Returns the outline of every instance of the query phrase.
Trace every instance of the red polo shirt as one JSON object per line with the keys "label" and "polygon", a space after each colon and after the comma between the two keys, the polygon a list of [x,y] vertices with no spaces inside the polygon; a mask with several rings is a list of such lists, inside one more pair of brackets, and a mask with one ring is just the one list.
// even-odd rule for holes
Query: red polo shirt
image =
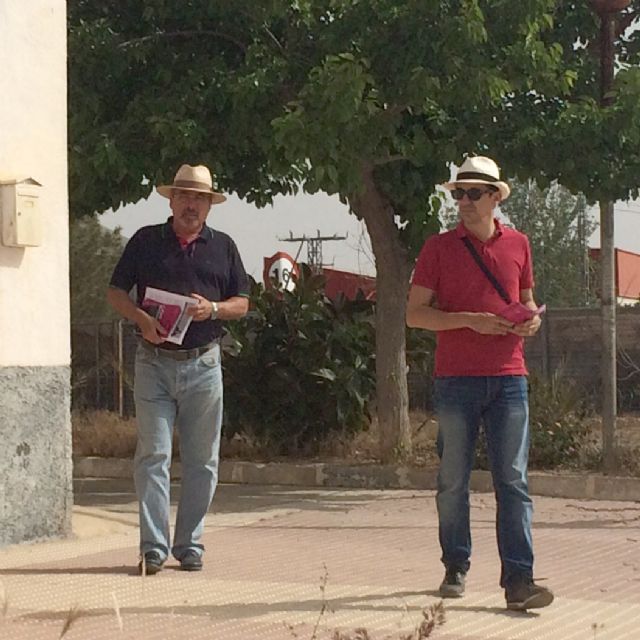
{"label": "red polo shirt", "polygon": [[[416,263],[412,284],[434,290],[437,308],[449,312],[482,312],[497,313],[505,304],[497,292],[476,263],[461,239],[467,235],[489,269],[514,301],[520,300],[520,290],[533,288],[533,276],[529,242],[524,234],[502,225],[496,220],[496,233],[488,241],[482,242],[468,232],[461,222],[456,229],[427,238]],[[437,332],[435,376],[481,376],[526,375],[522,338],[514,335],[484,335],[467,328]]]}

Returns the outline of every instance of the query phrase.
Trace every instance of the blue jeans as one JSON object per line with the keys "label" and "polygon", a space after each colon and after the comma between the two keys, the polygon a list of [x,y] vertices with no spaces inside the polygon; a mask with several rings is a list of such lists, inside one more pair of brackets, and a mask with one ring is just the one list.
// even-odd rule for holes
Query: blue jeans
{"label": "blue jeans", "polygon": [[[136,353],[134,390],[138,434],[134,478],[139,505],[141,554],[155,549],[165,560],[171,551],[178,560],[187,550],[192,549],[201,554],[204,548],[200,541],[204,526],[204,519],[213,498],[217,484],[223,401],[222,377],[219,346],[215,345],[213,349],[194,359],[178,361],[139,346]],[[173,543],[171,548],[169,519],[170,505],[170,468],[174,424],[179,434],[182,480]]]}
{"label": "blue jeans", "polygon": [[437,503],[439,518],[439,536],[442,553],[442,561],[446,567],[455,566],[466,572],[470,565],[471,550],[469,484],[479,426],[484,425],[488,454],[497,504],[497,537],[501,566],[500,584],[504,587],[515,576],[532,576],[533,556],[531,532],[532,502],[528,492],[527,470],[529,447],[529,419],[527,381],[524,376],[499,376],[495,377],[444,377],[435,379],[435,396],[439,427],[437,444],[440,461],[438,480]]}

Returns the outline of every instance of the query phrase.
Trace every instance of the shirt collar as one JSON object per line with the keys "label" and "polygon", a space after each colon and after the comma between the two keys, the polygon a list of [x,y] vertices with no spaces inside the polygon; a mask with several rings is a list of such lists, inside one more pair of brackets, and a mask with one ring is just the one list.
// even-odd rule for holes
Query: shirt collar
{"label": "shirt collar", "polygon": [[[195,241],[201,241],[206,243],[209,240],[213,238],[213,230],[204,224],[201,229],[198,235],[195,239]],[[173,237],[177,241],[179,240],[173,228],[172,224],[173,216],[169,216],[166,222],[163,226],[163,236],[168,237]]]}
{"label": "shirt collar", "polygon": [[[495,229],[495,233],[490,239],[494,239],[503,235],[504,225],[496,218],[494,218]],[[456,235],[460,238],[466,237],[470,235],[467,229],[462,222],[459,222],[456,228]]]}

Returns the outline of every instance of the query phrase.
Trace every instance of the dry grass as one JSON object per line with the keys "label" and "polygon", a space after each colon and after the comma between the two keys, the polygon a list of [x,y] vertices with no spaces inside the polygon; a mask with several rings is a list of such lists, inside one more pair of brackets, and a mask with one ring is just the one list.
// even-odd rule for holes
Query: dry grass
{"label": "dry grass", "polygon": [[[411,632],[407,634],[400,634],[397,640],[423,640],[431,637],[436,628],[444,624],[446,620],[444,605],[441,600],[422,610],[423,619],[421,623]],[[350,632],[346,632],[335,630],[331,640],[377,640],[369,632],[366,628],[358,628]],[[385,640],[391,640],[388,636]]]}
{"label": "dry grass", "polygon": [[90,412],[73,412],[72,417],[72,432],[73,454],[79,456],[93,456],[123,458],[132,458],[135,451],[136,441],[136,432],[135,419],[122,419],[115,413],[104,411],[94,411]]}
{"label": "dry grass", "polygon": [[[102,411],[91,411],[89,412],[73,412],[72,417],[72,438],[73,454],[77,456],[91,456],[121,458],[133,458],[135,452],[137,435],[135,418],[122,419],[116,412]],[[178,451],[177,436],[173,440],[175,444],[174,451]]]}
{"label": "dry grass", "polygon": [[[135,452],[136,438],[135,418],[122,420],[116,413],[102,411],[73,413],[72,418],[74,455],[125,458],[132,458]],[[375,419],[369,430],[358,433],[352,438],[335,436],[321,446],[320,453],[312,460],[327,462],[335,461],[359,464],[375,463],[379,461],[378,434]],[[426,468],[436,468],[438,464],[435,442],[437,426],[432,414],[413,410],[410,415],[413,447],[411,455],[404,455],[397,459],[412,466]],[[640,415],[627,414],[619,417],[617,421],[618,455],[622,475],[640,476]],[[239,434],[227,439],[223,432],[221,458],[262,462],[279,460],[271,451],[266,450],[248,436]],[[598,454],[601,429],[600,417],[593,417],[589,423],[593,436],[593,447],[586,454],[580,466],[587,470],[600,468]],[[174,456],[178,451],[177,435],[174,439]]]}
{"label": "dry grass", "polygon": [[[435,629],[445,623],[446,619],[443,601],[440,600],[422,610],[423,621],[411,632],[398,635],[397,640],[424,640],[430,637]],[[326,598],[328,578],[328,570],[326,564],[323,564],[323,574],[320,579],[321,607],[311,635],[307,640],[317,640],[319,628],[323,617],[327,611],[332,611]],[[331,640],[377,640],[366,628],[362,627],[349,631],[334,629]],[[285,622],[284,626],[288,629],[293,638],[298,639],[299,635],[295,630],[294,626]],[[384,640],[392,640],[391,636],[385,636]]]}
{"label": "dry grass", "polygon": [[[379,435],[377,422],[374,418],[369,430],[358,433],[352,438],[335,438],[323,444],[318,457],[324,461],[347,461],[355,463],[375,463],[379,461]],[[403,461],[417,467],[435,468],[438,463],[435,442],[437,430],[437,424],[432,414],[419,411],[411,411],[410,418],[412,437],[412,453],[408,456],[403,456]]]}
{"label": "dry grass", "polygon": [[0,580],[0,611],[3,619],[7,618],[9,606],[9,600],[7,592],[3,582]]}
{"label": "dry grass", "polygon": [[115,592],[112,592],[112,597],[116,619],[118,627],[121,632],[123,631],[123,621],[120,609],[120,606],[116,596]]}
{"label": "dry grass", "polygon": [[[441,600],[422,610],[423,619],[421,623],[411,632],[407,634],[400,634],[397,640],[423,640],[431,637],[436,628],[444,624],[446,620],[444,604]],[[351,632],[343,632],[335,629],[332,640],[375,640],[374,636],[371,635],[366,628],[359,628]],[[384,640],[390,640],[388,637]]]}
{"label": "dry grass", "polygon": [[[103,411],[76,412],[72,415],[73,453],[77,456],[91,456],[125,458],[132,458],[135,452],[136,440],[136,427],[134,418],[122,419],[115,413]],[[361,432],[352,438],[335,437],[323,444],[317,460],[328,461],[347,460],[354,463],[369,463],[378,461],[379,457],[377,425],[375,421],[368,430]],[[436,424],[431,415],[421,412],[412,412],[410,416],[412,428],[413,451],[409,461],[416,466],[434,466],[437,462],[435,443]],[[224,438],[224,432],[221,444],[221,458],[226,459],[238,459],[254,461],[266,461],[275,459],[271,452],[260,447],[256,442],[246,435],[237,434],[230,438]],[[177,435],[174,439],[174,452],[178,452]]]}
{"label": "dry grass", "polygon": [[80,618],[83,612],[78,605],[73,605],[70,609],[65,619],[59,638],[59,640],[63,638],[71,628],[76,621]]}
{"label": "dry grass", "polygon": [[322,596],[322,603],[321,608],[312,633],[310,640],[316,640],[317,636],[318,629],[322,618],[326,612],[328,608],[328,604],[326,598],[326,587],[328,580],[328,570],[325,563],[323,566],[324,572],[321,578],[320,585],[320,589]]}

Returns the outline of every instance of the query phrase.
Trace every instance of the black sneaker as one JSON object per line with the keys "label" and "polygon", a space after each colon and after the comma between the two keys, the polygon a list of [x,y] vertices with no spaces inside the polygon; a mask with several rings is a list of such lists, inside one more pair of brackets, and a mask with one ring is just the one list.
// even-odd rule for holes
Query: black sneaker
{"label": "black sneaker", "polygon": [[203,566],[203,562],[200,554],[196,551],[192,549],[188,549],[185,553],[180,559],[180,564],[181,570],[186,571],[198,571],[202,570]]}
{"label": "black sneaker", "polygon": [[153,575],[161,571],[164,561],[157,551],[149,551],[144,554],[144,559],[139,562],[138,569],[140,575]]}
{"label": "black sneaker", "polygon": [[456,567],[447,567],[444,578],[439,588],[439,593],[442,598],[458,598],[463,596],[465,588],[466,573],[458,568]]}
{"label": "black sneaker", "polygon": [[529,609],[542,608],[551,604],[554,600],[554,596],[551,590],[545,587],[535,584],[534,580],[528,576],[520,576],[512,580],[507,586],[505,590],[505,596],[507,604],[507,608],[511,610],[525,611]]}

